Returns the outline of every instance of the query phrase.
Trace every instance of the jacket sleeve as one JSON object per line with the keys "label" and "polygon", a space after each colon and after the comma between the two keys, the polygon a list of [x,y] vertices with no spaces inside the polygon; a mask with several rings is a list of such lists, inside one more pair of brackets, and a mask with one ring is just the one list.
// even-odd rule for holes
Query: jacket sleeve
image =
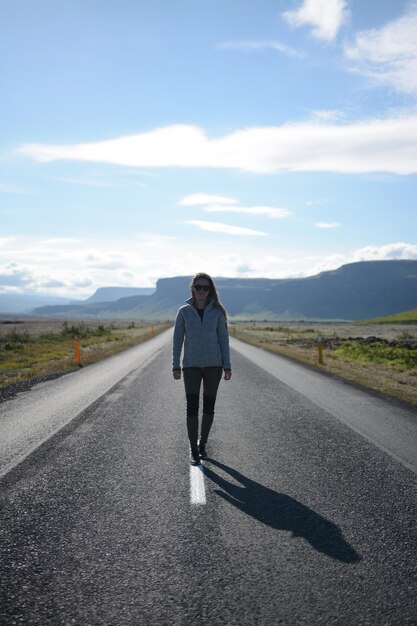
{"label": "jacket sleeve", "polygon": [[175,322],[173,341],[172,366],[173,369],[180,369],[180,360],[183,343],[184,339],[185,331],[185,325],[184,318],[181,312],[182,311],[178,311]]}
{"label": "jacket sleeve", "polygon": [[223,362],[223,368],[226,370],[231,368],[230,358],[229,341],[229,336],[225,317],[221,312],[219,315],[217,327],[217,335]]}

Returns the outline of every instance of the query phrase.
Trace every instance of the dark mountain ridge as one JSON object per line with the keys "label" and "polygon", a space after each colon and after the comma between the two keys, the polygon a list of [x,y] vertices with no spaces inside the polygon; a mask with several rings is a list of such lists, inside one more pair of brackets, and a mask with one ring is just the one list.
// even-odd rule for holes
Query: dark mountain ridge
{"label": "dark mountain ridge", "polygon": [[[312,277],[291,279],[239,278],[216,278],[215,282],[222,301],[231,319],[294,320],[356,320],[385,315],[417,307],[417,260],[399,260],[395,261],[367,261],[344,265],[336,270],[326,271]],[[77,317],[84,318],[95,317],[111,319],[164,320],[174,318],[178,309],[190,295],[189,286],[191,275],[158,279],[155,293],[148,295],[138,295],[119,299],[115,302],[85,303],[77,306],[43,307],[34,310],[35,315],[50,317]]]}

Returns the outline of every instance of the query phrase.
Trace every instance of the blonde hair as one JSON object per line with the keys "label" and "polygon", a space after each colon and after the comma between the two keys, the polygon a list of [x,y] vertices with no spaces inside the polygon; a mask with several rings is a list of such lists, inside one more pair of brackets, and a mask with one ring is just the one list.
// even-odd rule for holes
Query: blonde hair
{"label": "blonde hair", "polygon": [[214,299],[213,305],[217,308],[222,312],[227,322],[227,313],[225,308],[221,302],[220,302],[218,294],[213,280],[210,275],[202,272],[198,272],[200,273],[195,274],[191,281],[190,286],[192,293],[193,298],[194,296],[194,286],[199,279],[206,279],[209,283],[210,288],[208,296]]}

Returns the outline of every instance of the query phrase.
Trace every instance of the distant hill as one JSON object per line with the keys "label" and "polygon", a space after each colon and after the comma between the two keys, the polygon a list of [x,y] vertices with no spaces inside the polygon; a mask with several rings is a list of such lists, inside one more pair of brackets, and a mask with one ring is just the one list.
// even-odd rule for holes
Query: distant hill
{"label": "distant hill", "polygon": [[65,305],[69,303],[71,299],[58,297],[27,293],[28,294],[4,293],[0,293],[0,314],[21,313],[29,313],[33,308],[45,305]]}
{"label": "distant hill", "polygon": [[42,317],[77,318],[87,319],[91,318],[114,319],[123,318],[125,312],[133,309],[144,303],[145,300],[151,296],[139,295],[126,298],[122,298],[114,302],[99,302],[87,304],[82,304],[76,305],[72,304],[64,306],[49,306],[39,307],[33,310],[34,315]]}
{"label": "distant hill", "polygon": [[417,308],[413,309],[386,316],[373,318],[361,321],[362,324],[399,324],[404,323],[413,324],[417,324]]}
{"label": "distant hill", "polygon": [[87,299],[83,301],[83,304],[91,304],[107,302],[114,302],[122,298],[140,295],[150,295],[155,292],[155,288],[139,288],[117,287],[105,287],[101,288],[98,288],[94,294]]}
{"label": "distant hill", "polygon": [[[115,302],[124,297],[140,295],[150,295],[155,292],[155,288],[137,288],[115,287],[105,287],[103,288],[98,288],[94,294],[85,300],[75,300],[54,296],[34,294],[22,294],[0,293],[0,315],[14,313],[29,314],[34,308],[41,308],[45,306],[57,306],[56,313],[61,310],[63,313],[72,311],[76,314],[78,307],[96,303]],[[90,316],[95,316],[93,309]],[[67,305],[70,308],[66,309]]]}
{"label": "distant hill", "polygon": [[[372,261],[347,264],[334,271],[323,272],[315,276],[295,279],[235,278],[215,278],[216,286],[231,319],[274,320],[358,320],[389,315],[417,307],[417,261],[411,260],[393,261]],[[83,303],[77,306],[58,307],[50,306],[35,309],[34,314],[49,317],[97,317],[109,319],[135,319],[160,320],[173,319],[178,309],[190,295],[189,285],[191,276],[176,277],[159,279],[154,293],[150,295],[139,295],[122,298],[114,302]]]}

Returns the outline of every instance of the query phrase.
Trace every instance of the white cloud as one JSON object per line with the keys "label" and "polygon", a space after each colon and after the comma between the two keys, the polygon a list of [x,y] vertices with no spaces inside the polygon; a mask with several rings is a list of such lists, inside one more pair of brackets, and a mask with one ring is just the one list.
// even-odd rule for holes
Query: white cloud
{"label": "white cloud", "polygon": [[351,257],[352,262],[372,260],[396,260],[417,259],[417,245],[401,242],[398,243],[394,243],[381,246],[367,246],[354,252]]}
{"label": "white cloud", "polygon": [[335,222],[318,222],[314,224],[318,228],[325,229],[329,229],[336,228],[340,226],[340,224]]}
{"label": "white cloud", "polygon": [[312,35],[316,38],[324,40],[331,41],[335,39],[340,29],[349,17],[346,0],[304,0],[299,8],[293,11],[287,11],[283,15],[290,25],[297,27],[304,26],[312,26]]}
{"label": "white cloud", "polygon": [[400,92],[417,94],[417,3],[413,2],[409,7],[406,13],[398,19],[387,24],[379,29],[373,29],[359,32],[356,37],[354,43],[345,47],[345,53],[347,58],[354,63],[352,69],[371,78],[378,83],[388,85]]}
{"label": "white cloud", "polygon": [[30,285],[31,279],[30,272],[28,272],[27,268],[21,267],[15,263],[8,263],[5,265],[0,267],[0,290],[9,287],[16,287],[25,288]]}
{"label": "white cloud", "polygon": [[258,216],[267,216],[273,218],[282,218],[291,215],[289,209],[266,206],[243,207],[238,204],[238,199],[229,197],[211,194],[197,193],[181,199],[178,204],[186,206],[191,206],[204,205],[203,212],[231,212],[241,214],[250,214]]}
{"label": "white cloud", "polygon": [[321,272],[337,269],[343,265],[362,261],[391,260],[417,260],[417,245],[402,242],[378,246],[371,245],[344,253],[331,253],[325,256],[321,255],[299,255],[290,252],[279,257],[273,254],[268,255],[267,251],[260,253],[258,257],[249,259],[251,267],[250,276],[260,276],[272,278],[302,277],[313,276]]}
{"label": "white cloud", "polygon": [[265,216],[273,218],[284,218],[292,214],[290,211],[284,208],[280,208],[265,206],[256,206],[250,207],[219,205],[210,205],[202,209],[206,212],[230,212],[242,214],[247,214],[259,216]]}
{"label": "white cloud", "polygon": [[76,245],[82,243],[81,239],[71,238],[62,237],[60,238],[52,238],[44,240],[40,243],[47,245],[56,246],[54,245],[60,246],[69,244],[73,244]]}
{"label": "white cloud", "polygon": [[90,186],[97,187],[110,187],[113,185],[109,181],[101,180],[97,180],[93,178],[87,178],[89,177],[84,178],[68,177],[51,177],[50,180],[64,183],[74,185]]}
{"label": "white cloud", "polygon": [[0,251],[0,290],[23,292],[28,291],[65,296],[73,299],[89,297],[98,287],[114,285],[140,287],[153,287],[159,278],[192,274],[199,270],[206,271],[213,276],[281,278],[311,276],[323,271],[335,269],[346,263],[369,260],[417,259],[417,245],[404,242],[387,244],[382,246],[370,245],[357,250],[342,252],[331,252],[325,255],[302,249],[296,251],[282,246],[278,249],[264,237],[261,244],[256,237],[247,237],[243,241],[237,237],[230,237],[225,248],[224,237],[214,236],[205,240],[199,236],[194,239],[188,235],[181,239],[167,238],[154,233],[121,238],[82,241],[76,249],[73,244],[62,244],[60,250],[43,246],[42,240],[37,238],[17,239],[7,251]]}
{"label": "white cloud", "polygon": [[330,202],[331,200],[327,198],[322,198],[324,199],[309,200],[304,203],[308,206],[315,206],[325,204]]}
{"label": "white cloud", "polygon": [[15,241],[15,237],[0,237],[0,248],[3,247],[7,246]]}
{"label": "white cloud", "polygon": [[273,41],[232,41],[219,43],[216,48],[228,50],[241,50],[254,51],[273,50],[289,56],[300,58],[304,58],[305,54],[279,41],[275,40]]}
{"label": "white cloud", "polygon": [[106,188],[116,186],[139,186],[145,188],[151,187],[148,184],[136,181],[128,180],[119,180],[111,179],[108,175],[107,178],[100,179],[99,177],[91,177],[79,178],[73,177],[51,177],[48,179],[67,184],[76,185],[89,186],[93,187]]}
{"label": "white cloud", "polygon": [[233,226],[222,223],[214,222],[210,222],[195,220],[185,222],[195,226],[203,230],[225,234],[233,235],[238,236],[266,236],[267,233],[260,231],[250,229],[246,228]]}
{"label": "white cloud", "polygon": [[44,282],[40,282],[39,284],[39,288],[44,289],[52,289],[61,288],[66,286],[64,282],[57,280],[52,279],[50,280],[45,280]]}
{"label": "white cloud", "polygon": [[228,205],[237,203],[236,199],[231,197],[211,194],[201,193],[197,193],[195,194],[189,195],[182,198],[178,203],[179,205],[186,206],[193,206],[211,204],[224,204]]}
{"label": "white cloud", "polygon": [[110,163],[127,166],[144,167],[229,168],[258,173],[269,173],[287,171],[326,171],[344,173],[360,173],[383,172],[406,175],[417,172],[417,115],[412,116],[368,120],[347,124],[325,124],[312,121],[286,124],[281,126],[242,129],[222,137],[210,139],[202,129],[193,126],[177,125],[107,141],[72,145],[55,145],[31,144],[22,146],[17,152],[41,162],[60,160],[69,160]]}
{"label": "white cloud", "polygon": [[311,117],[312,121],[315,121],[319,123],[342,122],[346,120],[346,113],[340,110],[334,109],[324,109],[320,110],[311,110]]}

